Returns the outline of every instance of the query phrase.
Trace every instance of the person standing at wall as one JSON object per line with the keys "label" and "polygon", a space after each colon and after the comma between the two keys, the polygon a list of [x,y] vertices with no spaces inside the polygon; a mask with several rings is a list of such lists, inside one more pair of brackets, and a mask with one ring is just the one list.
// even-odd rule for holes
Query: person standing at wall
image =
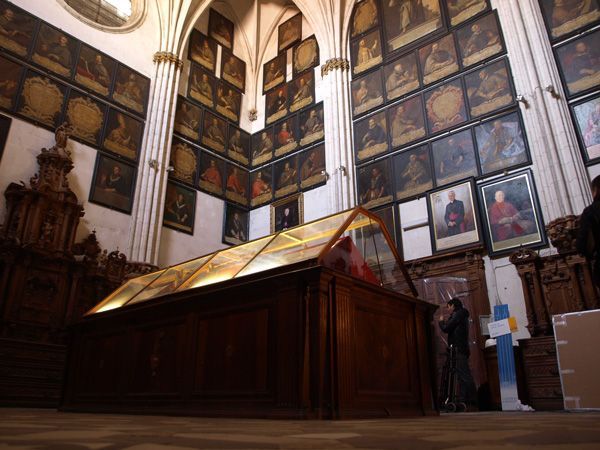
{"label": "person standing at wall", "polygon": [[594,260],[593,273],[593,279],[597,288],[600,289],[600,175],[594,178],[591,185],[593,200],[592,204],[585,208],[580,217],[580,226],[576,244],[578,252],[586,257],[590,261]]}

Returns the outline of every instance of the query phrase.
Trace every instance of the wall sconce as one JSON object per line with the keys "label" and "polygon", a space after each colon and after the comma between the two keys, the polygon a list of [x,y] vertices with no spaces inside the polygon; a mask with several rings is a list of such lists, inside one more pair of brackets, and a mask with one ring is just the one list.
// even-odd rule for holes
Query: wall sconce
{"label": "wall sconce", "polygon": [[526,109],[529,108],[529,103],[526,98],[522,95],[517,95],[516,97],[516,101],[522,103]]}
{"label": "wall sconce", "polygon": [[250,121],[254,121],[257,120],[257,116],[258,112],[255,108],[253,108],[248,111],[248,116]]}
{"label": "wall sconce", "polygon": [[325,176],[326,181],[329,180],[330,176],[326,171],[327,170],[321,170],[320,174]]}
{"label": "wall sconce", "polygon": [[552,97],[556,99],[560,99],[561,98],[559,94],[555,89],[553,85],[549,85],[544,88],[544,90],[549,93],[550,93]]}
{"label": "wall sconce", "polygon": [[176,169],[171,165],[169,165],[166,169],[165,168],[166,172],[172,172]]}
{"label": "wall sconce", "polygon": [[336,172],[340,172],[342,175],[343,176],[347,176],[347,170],[345,166],[341,165],[336,170]]}
{"label": "wall sconce", "polygon": [[158,165],[159,167],[158,161],[156,159],[152,159],[148,161],[149,166],[154,170],[158,170]]}

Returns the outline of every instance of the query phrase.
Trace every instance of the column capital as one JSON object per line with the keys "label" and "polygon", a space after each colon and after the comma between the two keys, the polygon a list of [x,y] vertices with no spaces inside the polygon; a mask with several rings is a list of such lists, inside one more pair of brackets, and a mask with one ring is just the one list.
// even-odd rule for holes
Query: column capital
{"label": "column capital", "polygon": [[175,54],[171,52],[166,52],[160,51],[153,54],[153,63],[167,63],[175,64],[178,70],[182,70],[184,64],[183,60],[179,59]]}
{"label": "column capital", "polygon": [[324,63],[321,67],[321,76],[324,77],[330,72],[337,69],[346,70],[350,70],[350,64],[347,58],[331,58]]}

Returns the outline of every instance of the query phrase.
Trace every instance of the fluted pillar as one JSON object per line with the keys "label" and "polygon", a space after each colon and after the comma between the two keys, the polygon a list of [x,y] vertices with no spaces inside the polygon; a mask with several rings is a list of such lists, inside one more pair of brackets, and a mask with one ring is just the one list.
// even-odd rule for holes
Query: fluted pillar
{"label": "fluted pillar", "polygon": [[136,197],[132,212],[132,219],[130,227],[128,252],[130,260],[139,261],[157,264],[161,234],[164,204],[168,174],[166,169],[169,165],[171,141],[178,88],[183,61],[171,52],[157,52],[154,56],[155,69],[151,91],[147,120],[141,152],[136,185]]}
{"label": "fluted pillar", "polygon": [[355,174],[352,144],[352,119],[350,115],[351,108],[350,101],[350,65],[348,60],[344,58],[331,58],[321,68],[323,79],[325,126],[326,160],[327,171],[330,176],[328,184],[329,213],[339,212],[356,205],[354,182]]}
{"label": "fluted pillar", "polygon": [[583,163],[567,104],[541,12],[538,0],[493,0],[492,4],[498,11],[511,63],[517,94],[522,95],[527,103],[520,103],[532,155],[533,169],[545,221],[549,222],[557,218],[572,214],[578,214],[591,200],[586,169]]}

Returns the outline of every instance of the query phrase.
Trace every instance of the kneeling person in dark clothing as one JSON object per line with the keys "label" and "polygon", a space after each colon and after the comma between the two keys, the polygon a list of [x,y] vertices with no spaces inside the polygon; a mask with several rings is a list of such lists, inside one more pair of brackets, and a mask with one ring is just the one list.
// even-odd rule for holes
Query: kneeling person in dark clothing
{"label": "kneeling person in dark clothing", "polygon": [[456,373],[459,383],[459,390],[456,401],[471,404],[475,404],[476,391],[475,384],[469,368],[468,359],[470,354],[468,338],[469,332],[469,314],[468,310],[464,308],[461,301],[456,297],[447,302],[447,308],[452,311],[448,320],[440,319],[439,325],[442,331],[448,334],[448,346],[455,348],[456,360]]}

